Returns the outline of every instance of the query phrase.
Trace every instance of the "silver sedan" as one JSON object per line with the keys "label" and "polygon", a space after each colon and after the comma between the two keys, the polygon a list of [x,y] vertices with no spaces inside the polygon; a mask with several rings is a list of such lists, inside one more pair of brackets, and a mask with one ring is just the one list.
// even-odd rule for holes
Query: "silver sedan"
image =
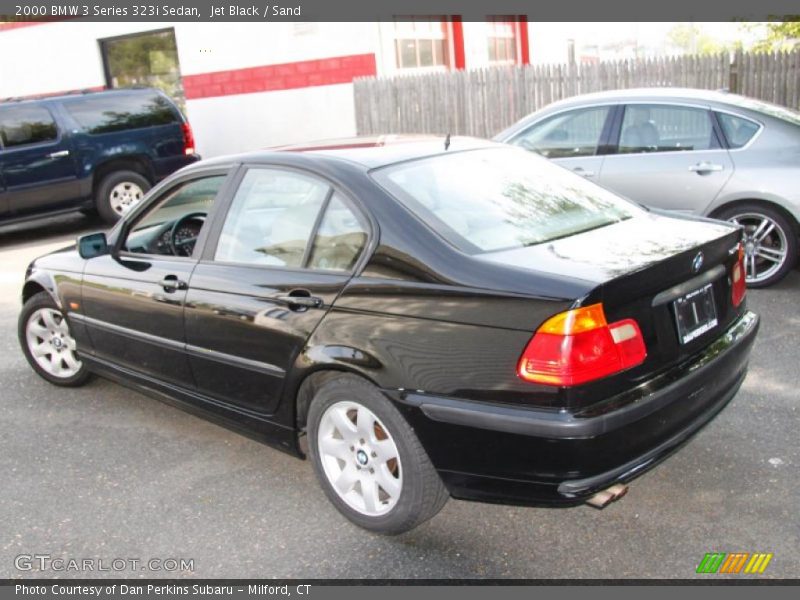
{"label": "silver sedan", "polygon": [[528,116],[494,138],[532,150],[611,190],[649,207],[728,220],[743,226],[746,238],[746,279],[751,287],[763,287],[776,283],[788,273],[797,261],[800,214],[800,113],[779,106],[731,94],[693,89],[658,88],[604,92],[574,97],[553,104]]}

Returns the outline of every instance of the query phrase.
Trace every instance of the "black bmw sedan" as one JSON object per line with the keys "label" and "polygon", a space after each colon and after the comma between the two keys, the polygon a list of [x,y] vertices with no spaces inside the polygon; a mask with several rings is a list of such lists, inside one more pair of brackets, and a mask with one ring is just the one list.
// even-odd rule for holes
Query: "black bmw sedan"
{"label": "black bmw sedan", "polygon": [[326,495],[349,520],[372,531],[399,534],[436,515],[449,497],[530,505],[604,504],[624,494],[629,481],[679,447],[730,402],[744,378],[759,319],[746,309],[741,231],[722,222],[665,215],[640,207],[520,149],[464,138],[344,142],[221,158],[191,165],[160,184],[108,234],[85,235],[76,245],[35,260],[26,273],[18,331],[22,349],[35,372],[56,385],[80,386],[94,373],[130,385],[311,461]]}

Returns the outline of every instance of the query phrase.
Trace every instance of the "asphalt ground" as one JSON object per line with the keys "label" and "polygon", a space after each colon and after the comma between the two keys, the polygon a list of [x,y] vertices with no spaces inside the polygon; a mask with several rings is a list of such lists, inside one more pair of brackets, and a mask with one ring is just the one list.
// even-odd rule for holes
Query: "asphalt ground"
{"label": "asphalt ground", "polygon": [[[762,577],[800,577],[800,448],[798,428],[800,393],[800,272],[796,271],[774,289],[748,291],[748,303],[763,319],[746,382],[728,408],[676,455],[632,483],[628,496],[601,511],[585,506],[563,509],[536,509],[451,501],[438,516],[409,534],[391,538],[372,535],[346,522],[325,499],[308,464],[109,381],[97,378],[81,389],[59,389],[38,378],[26,363],[16,341],[19,295],[26,265],[32,258],[72,242],[77,235],[103,226],[79,215],[0,229],[0,513],[0,578],[28,577],[447,578],[714,578],[720,575],[696,575],[694,570],[706,552],[769,552],[775,555]],[[36,560],[16,559],[21,555],[47,555],[54,559],[92,559],[110,571],[41,570]],[[149,559],[192,559],[192,567],[173,571],[142,568]],[[122,558],[126,567],[114,571],[112,561]]]}

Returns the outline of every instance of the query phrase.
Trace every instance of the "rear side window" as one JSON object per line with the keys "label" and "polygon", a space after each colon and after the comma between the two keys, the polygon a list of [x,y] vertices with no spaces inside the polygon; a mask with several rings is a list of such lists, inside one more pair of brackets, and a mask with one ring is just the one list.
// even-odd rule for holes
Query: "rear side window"
{"label": "rear side window", "polygon": [[46,108],[39,106],[18,106],[0,109],[0,136],[6,149],[21,146],[53,141],[58,138],[58,130],[55,122],[51,114]]}
{"label": "rear side window", "polygon": [[348,271],[352,270],[367,240],[367,231],[365,226],[339,195],[335,193],[332,197],[321,221],[312,247],[308,266],[312,268],[341,271]]}
{"label": "rear side window", "polygon": [[744,118],[725,113],[717,113],[718,118],[724,134],[730,148],[740,148],[747,144],[759,130],[760,125],[757,123]]}
{"label": "rear side window", "polygon": [[558,166],[526,152],[512,148],[497,148],[440,155],[390,166],[373,172],[373,177],[411,211],[460,250],[472,254],[530,246],[618,222],[640,213],[642,209]]}
{"label": "rear side window", "polygon": [[626,106],[622,126],[619,145],[619,153],[633,153],[704,150],[717,147],[709,112],[705,109],[692,107],[665,105],[637,105]]}
{"label": "rear side window", "polygon": [[330,191],[330,187],[326,183],[298,173],[276,169],[251,169],[246,174],[234,198],[223,226],[215,255],[215,260],[229,262],[296,268],[303,266],[307,246],[321,209]]}
{"label": "rear side window", "polygon": [[165,97],[157,94],[111,94],[94,95],[64,101],[65,108],[86,133],[100,134],[168,124],[178,122],[179,118],[175,108]]}
{"label": "rear side window", "polygon": [[610,106],[601,106],[580,109],[558,114],[537,123],[512,140],[511,143],[536,152],[550,159],[589,156],[596,154],[606,119],[611,108]]}

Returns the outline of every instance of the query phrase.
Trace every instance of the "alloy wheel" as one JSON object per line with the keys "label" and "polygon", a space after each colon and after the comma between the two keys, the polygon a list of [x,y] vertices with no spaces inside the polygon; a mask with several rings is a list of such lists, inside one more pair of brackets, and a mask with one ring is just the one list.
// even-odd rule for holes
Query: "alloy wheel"
{"label": "alloy wheel", "polygon": [[398,449],[390,433],[373,412],[358,403],[343,401],[332,405],[322,414],[317,439],[319,454],[324,472],[333,489],[346,504],[361,514],[373,517],[388,513],[396,504],[402,491],[403,484],[401,463]]}
{"label": "alloy wheel", "polygon": [[76,353],[76,344],[69,331],[68,325],[60,311],[49,308],[41,308],[32,313],[28,319],[26,326],[26,341],[31,355],[39,366],[48,374],[59,379],[68,379],[74,376],[80,371],[82,364]]}
{"label": "alloy wheel", "polygon": [[767,215],[756,213],[742,213],[728,219],[733,223],[742,227],[745,234],[745,270],[747,284],[758,283],[769,278],[783,266],[788,257],[788,245],[786,235],[782,227]]}

